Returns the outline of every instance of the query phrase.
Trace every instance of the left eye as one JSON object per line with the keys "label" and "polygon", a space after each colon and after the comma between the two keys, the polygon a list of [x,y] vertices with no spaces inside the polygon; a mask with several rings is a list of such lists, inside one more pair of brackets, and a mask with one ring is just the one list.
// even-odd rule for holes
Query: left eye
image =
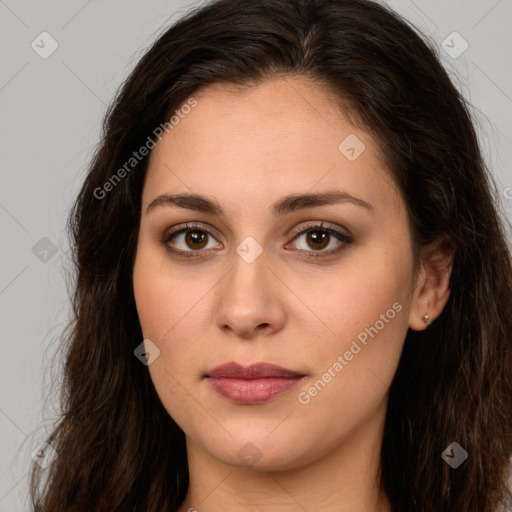
{"label": "left eye", "polygon": [[300,231],[295,237],[299,239],[305,235],[304,242],[306,246],[302,248],[298,247],[298,249],[307,251],[312,248],[314,252],[333,253],[338,249],[332,247],[328,250],[322,251],[325,249],[336,239],[340,242],[345,242],[343,243],[334,244],[334,247],[342,246],[346,243],[351,243],[351,238],[346,235],[331,228],[324,227],[320,226],[312,226]]}

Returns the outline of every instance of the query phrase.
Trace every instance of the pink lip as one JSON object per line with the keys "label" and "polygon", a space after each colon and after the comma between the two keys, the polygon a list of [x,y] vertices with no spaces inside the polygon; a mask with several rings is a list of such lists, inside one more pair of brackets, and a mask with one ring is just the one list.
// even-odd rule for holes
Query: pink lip
{"label": "pink lip", "polygon": [[299,383],[305,376],[293,371],[269,363],[259,363],[244,367],[234,362],[230,362],[217,367],[206,375],[207,380],[214,390],[222,396],[240,404],[253,404],[266,402],[275,396],[288,390]]}

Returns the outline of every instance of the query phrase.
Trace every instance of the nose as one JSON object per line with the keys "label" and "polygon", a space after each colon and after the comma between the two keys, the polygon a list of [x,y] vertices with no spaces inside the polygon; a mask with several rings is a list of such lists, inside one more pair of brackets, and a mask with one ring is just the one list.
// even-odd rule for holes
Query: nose
{"label": "nose", "polygon": [[253,338],[264,334],[269,335],[282,329],[286,320],[286,313],[282,295],[284,291],[281,283],[275,277],[268,264],[264,251],[257,259],[249,263],[235,252],[233,256],[233,266],[216,291],[217,308],[216,306],[215,320],[219,328],[227,333],[231,332],[242,338]]}

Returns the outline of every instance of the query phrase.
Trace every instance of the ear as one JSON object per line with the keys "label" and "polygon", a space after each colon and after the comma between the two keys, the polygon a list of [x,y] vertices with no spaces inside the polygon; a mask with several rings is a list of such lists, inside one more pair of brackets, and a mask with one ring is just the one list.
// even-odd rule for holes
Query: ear
{"label": "ear", "polygon": [[[409,315],[409,327],[415,331],[419,331],[423,330],[439,316],[443,310],[448,300],[450,293],[449,283],[452,267],[455,248],[454,244],[450,241],[443,237],[424,250],[421,266],[419,271]],[[424,315],[428,315],[428,320],[427,322]]]}

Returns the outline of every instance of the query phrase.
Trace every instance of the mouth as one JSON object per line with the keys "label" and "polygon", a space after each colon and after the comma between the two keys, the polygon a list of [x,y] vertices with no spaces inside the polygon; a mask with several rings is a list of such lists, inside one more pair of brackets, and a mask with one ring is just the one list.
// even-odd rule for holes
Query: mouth
{"label": "mouth", "polygon": [[287,391],[299,384],[306,376],[300,373],[268,363],[257,363],[246,367],[234,362],[230,362],[217,367],[204,376],[212,389],[222,396],[236,403],[249,405],[267,402],[274,397]]}

